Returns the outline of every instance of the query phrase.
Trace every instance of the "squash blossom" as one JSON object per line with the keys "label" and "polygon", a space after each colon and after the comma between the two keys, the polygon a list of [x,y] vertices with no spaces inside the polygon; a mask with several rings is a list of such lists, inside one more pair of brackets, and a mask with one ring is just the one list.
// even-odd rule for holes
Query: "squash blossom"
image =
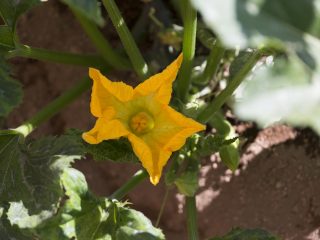
{"label": "squash blossom", "polygon": [[97,70],[93,68],[89,68],[89,75],[93,80],[93,84],[90,108],[92,113],[97,119],[95,126],[90,131],[83,133],[83,139],[90,144],[97,144],[105,140],[116,139],[123,137],[127,137],[131,144],[135,153],[150,176],[150,180],[155,186],[159,181],[163,168],[173,152],[178,150],[184,145],[187,138],[197,132],[205,129],[205,126],[191,119],[184,116],[169,106],[172,92],[172,84],[176,77],[183,58],[182,54],[163,71],[151,77],[134,88],[122,82],[112,82],[104,76]]}

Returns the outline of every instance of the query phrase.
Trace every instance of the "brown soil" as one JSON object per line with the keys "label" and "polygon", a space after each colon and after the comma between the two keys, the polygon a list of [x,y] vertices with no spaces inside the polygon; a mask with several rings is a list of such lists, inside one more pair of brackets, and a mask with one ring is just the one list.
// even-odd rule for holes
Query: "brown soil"
{"label": "brown soil", "polygon": [[[241,167],[233,174],[224,167],[216,156],[204,160],[201,168],[200,187],[197,197],[197,203],[199,214],[199,227],[201,239],[205,239],[211,236],[224,234],[232,228],[237,226],[249,228],[261,227],[281,236],[284,240],[320,240],[320,232],[320,170],[319,139],[310,131],[306,130],[297,132],[286,126],[277,126],[261,131],[249,141],[241,159]],[[87,74],[87,69],[24,59],[14,59],[13,62],[17,78],[23,83],[25,93],[24,100],[20,107],[12,113],[6,123],[6,127],[16,127],[81,78]],[[19,24],[19,31],[22,42],[37,47],[83,53],[95,51],[80,27],[66,7],[55,1],[49,1],[22,17]],[[91,188],[94,192],[102,196],[108,196],[121,185],[139,168],[135,165],[118,164],[106,162],[101,164],[88,159],[77,162],[76,167],[84,172]],[[50,134],[59,134],[68,128],[79,128],[85,130],[90,128],[95,120],[89,115],[89,106],[90,92],[79,99],[38,129],[33,135],[40,136]],[[187,240],[183,197],[175,192],[171,191],[160,225],[169,240]],[[154,188],[150,183],[146,182],[136,188],[128,197],[134,208],[140,210],[155,222],[165,191],[164,183]],[[131,22],[135,20],[140,8],[134,7],[126,1],[118,1],[123,8],[124,15]],[[108,37],[115,45],[118,40],[109,21],[104,30]],[[121,76],[114,73],[115,77]],[[238,131],[244,131],[239,127]]]}

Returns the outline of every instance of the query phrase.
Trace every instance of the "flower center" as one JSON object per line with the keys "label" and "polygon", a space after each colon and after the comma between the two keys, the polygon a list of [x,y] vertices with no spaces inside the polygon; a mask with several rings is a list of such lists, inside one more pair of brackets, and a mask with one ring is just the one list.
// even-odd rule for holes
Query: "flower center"
{"label": "flower center", "polygon": [[131,129],[135,134],[139,135],[144,134],[148,132],[154,128],[154,120],[151,115],[147,113],[142,111],[143,112],[138,112],[138,113],[132,116],[129,122],[129,125]]}

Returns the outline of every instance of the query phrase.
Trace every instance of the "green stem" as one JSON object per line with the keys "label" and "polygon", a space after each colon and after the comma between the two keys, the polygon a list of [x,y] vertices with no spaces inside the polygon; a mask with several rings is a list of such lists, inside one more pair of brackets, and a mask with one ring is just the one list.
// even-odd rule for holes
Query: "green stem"
{"label": "green stem", "polygon": [[170,189],[168,188],[167,188],[164,196],[162,202],[161,206],[156,222],[155,226],[158,227],[162,216],[164,211],[164,209],[168,199]]}
{"label": "green stem", "polygon": [[112,199],[116,199],[120,200],[130,191],[145,179],[147,178],[148,174],[145,170],[139,170],[139,171],[135,173],[133,177],[129,180],[122,186],[113,193],[110,197]]}
{"label": "green stem", "polygon": [[114,0],[103,0],[103,3],[119,36],[126,51],[130,59],[134,69],[139,76],[140,78],[145,79],[148,75],[149,77],[149,68],[137,46],[135,41],[124,20]]}
{"label": "green stem", "polygon": [[116,52],[109,42],[107,40],[102,34],[96,25],[88,19],[81,14],[79,13],[75,10],[71,9],[79,22],[96,48],[101,54],[104,60],[109,64],[115,68],[124,70],[129,69],[131,68],[131,64],[126,59]]}
{"label": "green stem", "polygon": [[243,67],[239,71],[229,83],[225,89],[205,108],[201,111],[197,118],[197,120],[203,123],[206,123],[211,118],[214,113],[220,109],[227,100],[233,93],[245,78],[247,75],[255,65],[258,60],[260,56],[260,52],[256,50],[251,56]]}
{"label": "green stem", "polygon": [[76,99],[83,93],[90,88],[91,84],[91,81],[86,77],[74,87],[70,89],[50,103],[30,119],[23,124],[19,127],[15,129],[15,130],[19,132],[25,136],[29,135],[34,129],[57,113],[67,105]]}
{"label": "green stem", "polygon": [[195,196],[191,197],[186,197],[186,206],[187,220],[188,238],[190,240],[196,240],[200,239],[198,238],[197,219],[197,213]]}
{"label": "green stem", "polygon": [[7,58],[18,57],[23,57],[35,59],[39,60],[52,62],[66,64],[83,66],[88,67],[101,67],[104,60],[100,57],[95,55],[85,55],[69,53],[53,51],[45,49],[35,48],[25,45],[20,45],[17,49],[10,51],[6,56]]}
{"label": "green stem", "polygon": [[205,69],[203,73],[198,80],[199,83],[205,84],[209,82],[216,73],[220,64],[221,61],[224,55],[225,49],[221,46],[219,42],[217,41],[211,51],[207,59],[207,63]]}
{"label": "green stem", "polygon": [[191,5],[190,0],[186,0],[182,7],[184,18],[184,25],[183,48],[183,54],[184,56],[182,65],[177,81],[177,94],[181,101],[186,102],[186,98],[189,90],[191,78],[192,69],[195,52],[196,37],[197,21],[197,13],[195,9]]}

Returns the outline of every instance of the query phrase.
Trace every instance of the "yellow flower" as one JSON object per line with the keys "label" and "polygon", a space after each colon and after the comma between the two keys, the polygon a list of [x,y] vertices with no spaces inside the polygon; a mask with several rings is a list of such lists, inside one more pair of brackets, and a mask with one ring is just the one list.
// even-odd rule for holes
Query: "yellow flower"
{"label": "yellow flower", "polygon": [[122,82],[112,82],[104,76],[96,69],[90,68],[89,75],[93,80],[93,84],[91,100],[91,113],[98,118],[94,127],[90,131],[83,133],[83,139],[90,144],[98,144],[104,140],[117,139],[121,137],[127,137],[132,144],[133,150],[142,163],[143,167],[147,170],[150,176],[150,180],[155,186],[159,181],[163,168],[173,152],[178,150],[185,144],[186,138],[197,132],[205,129],[205,126],[191,119],[184,116],[169,106],[172,92],[172,84],[175,79],[183,59],[182,54],[162,72],[151,77],[134,88]]}

